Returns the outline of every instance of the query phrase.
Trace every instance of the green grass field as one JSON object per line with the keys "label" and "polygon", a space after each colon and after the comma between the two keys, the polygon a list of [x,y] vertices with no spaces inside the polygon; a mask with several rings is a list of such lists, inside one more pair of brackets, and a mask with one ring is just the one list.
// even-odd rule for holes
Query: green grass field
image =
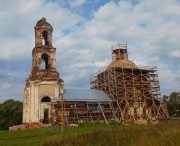
{"label": "green grass field", "polygon": [[21,131],[0,131],[0,146],[36,146],[40,145],[45,146],[76,146],[74,145],[83,146],[89,146],[93,145],[98,146],[180,146],[180,120],[172,120],[170,121],[162,121],[155,125],[150,124],[146,125],[136,125],[131,123],[125,124],[118,124],[114,123],[109,125],[100,124],[90,125],[82,125],[78,127],[65,127],[65,131],[62,133],[60,128],[56,127],[36,129],[25,130]]}

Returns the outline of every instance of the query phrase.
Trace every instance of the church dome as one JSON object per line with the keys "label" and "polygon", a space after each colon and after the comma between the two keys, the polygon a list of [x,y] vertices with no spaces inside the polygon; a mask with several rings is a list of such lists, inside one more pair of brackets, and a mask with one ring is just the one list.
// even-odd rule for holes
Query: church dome
{"label": "church dome", "polygon": [[137,66],[132,62],[128,60],[116,60],[114,61],[108,66],[109,68],[113,67],[118,68],[137,68]]}
{"label": "church dome", "polygon": [[43,18],[39,20],[36,24],[36,27],[46,26],[47,27],[51,27],[49,28],[53,29],[51,25],[45,20],[47,19],[43,17]]}

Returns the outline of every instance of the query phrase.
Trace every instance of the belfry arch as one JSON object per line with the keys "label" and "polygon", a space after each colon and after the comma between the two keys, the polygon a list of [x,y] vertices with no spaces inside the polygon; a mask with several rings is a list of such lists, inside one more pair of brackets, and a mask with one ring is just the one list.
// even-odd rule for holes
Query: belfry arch
{"label": "belfry arch", "polygon": [[48,39],[49,35],[48,37],[48,33],[45,29],[42,33],[42,45],[48,45],[49,44]]}

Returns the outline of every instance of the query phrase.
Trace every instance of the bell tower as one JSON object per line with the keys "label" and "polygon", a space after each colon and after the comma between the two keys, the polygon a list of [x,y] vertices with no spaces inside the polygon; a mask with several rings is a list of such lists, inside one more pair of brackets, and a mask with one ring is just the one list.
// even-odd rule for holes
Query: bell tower
{"label": "bell tower", "polygon": [[63,81],[60,77],[59,74],[56,69],[56,50],[57,49],[52,46],[52,35],[53,29],[51,25],[47,22],[45,18],[41,18],[43,19],[39,20],[34,28],[35,30],[35,46],[32,52],[32,69],[31,73],[27,79],[26,81],[26,85],[24,91],[23,113],[23,123],[31,123],[36,122],[49,123],[53,117],[52,118],[53,104],[59,96],[61,91],[63,90]]}

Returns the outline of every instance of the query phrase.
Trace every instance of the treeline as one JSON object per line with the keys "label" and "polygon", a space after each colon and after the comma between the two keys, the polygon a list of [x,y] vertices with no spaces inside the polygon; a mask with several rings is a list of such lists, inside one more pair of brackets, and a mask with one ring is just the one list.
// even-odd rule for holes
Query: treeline
{"label": "treeline", "polygon": [[170,117],[180,117],[180,92],[173,92],[168,96],[164,95],[163,98],[167,105],[167,107],[169,114]]}
{"label": "treeline", "polygon": [[17,125],[21,124],[22,122],[22,118],[23,104],[22,102],[13,100],[12,99],[8,99],[10,100],[6,100],[4,103],[0,103],[0,130],[7,130],[10,126]]}

